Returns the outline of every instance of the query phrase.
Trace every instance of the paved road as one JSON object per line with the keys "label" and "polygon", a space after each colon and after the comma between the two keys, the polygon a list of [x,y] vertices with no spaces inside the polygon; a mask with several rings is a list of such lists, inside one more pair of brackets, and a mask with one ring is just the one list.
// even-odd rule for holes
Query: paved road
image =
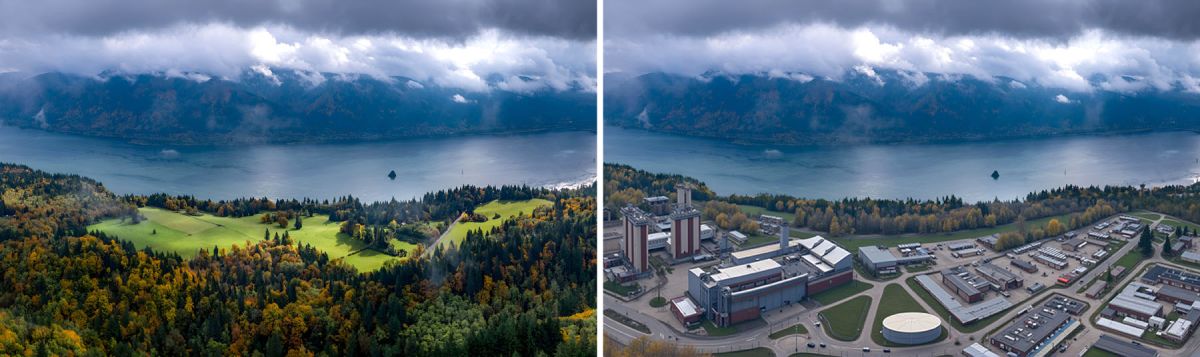
{"label": "paved road", "polygon": [[461,214],[460,217],[451,222],[446,228],[438,237],[438,238],[429,245],[424,251],[423,256],[430,256],[443,239],[447,237],[449,233],[459,221]]}
{"label": "paved road", "polygon": [[[640,312],[617,299],[605,295],[605,309],[610,309],[643,323],[649,327],[652,338],[677,342],[682,345],[692,346],[701,351],[710,353],[734,351],[763,347],[773,350],[777,356],[786,356],[796,352],[814,352],[838,356],[884,355],[881,351],[883,347],[875,344],[870,337],[876,311],[881,303],[880,298],[886,285],[896,283],[905,289],[926,311],[934,311],[924,300],[919,298],[904,281],[910,277],[924,273],[903,272],[900,277],[885,282],[869,281],[874,287],[854,296],[868,295],[872,297],[872,306],[866,319],[863,333],[854,341],[840,341],[826,335],[823,329],[815,326],[819,309],[809,309],[781,318],[772,318],[778,326],[765,325],[729,336],[713,337],[692,335],[677,330],[667,323]],[[1089,318],[1093,312],[1118,290],[1112,290],[1098,301],[1087,299],[1075,293],[1078,288],[1105,271],[1124,255],[1137,247],[1135,239],[1094,268],[1075,284],[1064,289],[1055,289],[1034,298],[1039,300],[1056,292],[1086,300],[1090,306],[1079,316],[1084,320],[1084,331],[1077,336],[1064,356],[1078,356],[1104,333],[1095,327]],[[994,323],[973,333],[962,333],[947,325],[949,336],[941,342],[915,347],[890,347],[893,355],[922,356],[959,355],[962,349],[974,342],[984,343],[985,334],[1016,317],[1021,309],[1012,309]],[[623,344],[644,334],[605,316],[605,334]],[[775,340],[769,338],[770,331],[788,327],[799,320],[809,332],[809,336],[791,336]],[[1160,350],[1163,356],[1189,356],[1200,351],[1200,339],[1193,338],[1180,350]],[[1148,264],[1166,261],[1157,256],[1142,262],[1133,269],[1119,282],[1123,283],[1135,278],[1137,271]],[[805,345],[810,342],[827,344],[826,348],[810,349]],[[872,347],[872,354],[862,353],[862,347]],[[1151,229],[1155,228],[1162,218],[1152,223]],[[1162,249],[1156,244],[1156,254]],[[1036,300],[1028,300],[1021,304],[1031,303]],[[1003,255],[995,253],[992,257]]]}

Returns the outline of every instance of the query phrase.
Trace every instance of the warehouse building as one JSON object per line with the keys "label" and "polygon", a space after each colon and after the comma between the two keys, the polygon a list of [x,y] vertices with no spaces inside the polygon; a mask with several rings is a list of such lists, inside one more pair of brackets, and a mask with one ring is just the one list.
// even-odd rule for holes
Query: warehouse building
{"label": "warehouse building", "polygon": [[946,245],[947,249],[954,251],[958,251],[970,249],[977,247],[974,243],[968,242],[957,242],[955,243],[951,243]]}
{"label": "warehouse building", "polygon": [[1107,283],[1103,281],[1099,281],[1094,284],[1085,292],[1085,296],[1089,298],[1098,299],[1103,292],[1106,287],[1107,287]]}
{"label": "warehouse building", "polygon": [[1180,255],[1181,259],[1187,262],[1196,263],[1200,263],[1200,253],[1192,251],[1185,251]]}
{"label": "warehouse building", "polygon": [[1026,260],[1016,259],[1011,259],[1010,264],[1028,273],[1034,273],[1038,272],[1038,267],[1031,262]]}
{"label": "warehouse building", "polygon": [[993,284],[993,289],[1000,290],[1006,290],[1020,288],[1023,284],[1023,279],[1015,274],[991,263],[983,263],[975,268],[981,277]]}
{"label": "warehouse building", "polygon": [[997,250],[995,247],[999,240],[999,234],[992,234],[992,235],[980,237],[976,238],[976,241],[980,243],[981,245],[993,250]]}
{"label": "warehouse building", "polygon": [[1117,316],[1132,316],[1140,320],[1146,321],[1153,316],[1163,316],[1163,306],[1154,300],[1154,296],[1146,293],[1151,290],[1148,286],[1137,283],[1130,283],[1109,303],[1108,307],[1116,312]]}
{"label": "warehouse building", "polygon": [[1088,242],[1082,239],[1078,238],[1075,238],[1064,241],[1061,245],[1061,249],[1069,251],[1077,251],[1082,248],[1086,246]]}
{"label": "warehouse building", "polygon": [[964,305],[952,294],[938,284],[928,275],[920,275],[916,277],[916,281],[938,301],[941,305],[947,309],[956,320],[965,325],[984,319],[1008,309],[1013,306],[1008,300],[999,297],[971,305]]}
{"label": "warehouse building", "polygon": [[1149,284],[1162,284],[1181,288],[1196,292],[1200,292],[1200,275],[1198,275],[1172,268],[1168,268],[1160,265],[1155,265],[1144,274],[1141,279]]}
{"label": "warehouse building", "polygon": [[[1060,308],[1059,299],[1053,299],[1040,306],[1032,308],[1021,314],[1011,323],[989,338],[989,344],[1017,357],[1038,356],[1052,352],[1053,348],[1082,324],[1066,310]],[[1063,297],[1061,299],[1074,300]],[[1080,301],[1075,303],[1082,305]]]}
{"label": "warehouse building", "polygon": [[1200,293],[1172,286],[1166,285],[1155,291],[1155,295],[1158,300],[1165,301],[1174,304],[1182,303],[1183,304],[1190,305],[1200,299]]}
{"label": "warehouse building", "polygon": [[916,254],[898,258],[888,251],[874,246],[859,247],[858,258],[868,272],[876,274],[886,274],[898,272],[899,266],[904,265],[924,263],[932,260],[933,256],[928,254]]}
{"label": "warehouse building", "polygon": [[1101,335],[1098,341],[1093,344],[1092,347],[1115,354],[1119,356],[1130,357],[1158,357],[1158,352],[1152,349],[1107,335]]}
{"label": "warehouse building", "polygon": [[966,302],[971,303],[981,301],[983,297],[983,292],[978,289],[975,285],[970,283],[957,275],[953,274],[942,273],[943,282],[950,291],[958,295]]}

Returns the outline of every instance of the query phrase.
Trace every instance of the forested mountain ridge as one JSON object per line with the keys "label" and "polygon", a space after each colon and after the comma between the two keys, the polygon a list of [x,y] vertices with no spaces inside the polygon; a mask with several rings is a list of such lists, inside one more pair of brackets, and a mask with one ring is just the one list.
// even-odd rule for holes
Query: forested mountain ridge
{"label": "forested mountain ridge", "polygon": [[656,72],[626,79],[614,74],[605,89],[605,121],[615,125],[696,136],[795,145],[873,142],[907,142],[973,140],[1089,133],[1110,133],[1156,130],[1200,130],[1200,95],[1179,89],[1156,90],[1132,77],[1092,78],[1093,83],[1122,82],[1129,86],[1146,85],[1143,90],[1118,92],[1099,89],[1084,94],[1000,77],[982,79],[967,75],[955,76],[876,69],[868,71],[849,71],[841,78],[820,78],[799,73],[734,75],[711,73],[696,78]]}
{"label": "forested mountain ridge", "polygon": [[[767,211],[793,214],[792,226],[825,232],[831,237],[877,234],[886,235],[947,233],[962,230],[993,227],[1014,223],[1021,227],[1020,232],[1001,234],[1001,246],[1009,247],[1062,234],[1066,231],[1090,225],[1103,218],[1122,212],[1149,210],[1192,221],[1200,221],[1200,184],[1151,187],[1118,186],[1084,187],[1071,185],[1029,193],[1023,199],[968,202],[953,195],[930,200],[903,199],[878,199],[867,197],[849,197],[838,200],[804,198],[781,194],[734,195],[722,196],[708,188],[703,182],[685,176],[654,173],[619,164],[606,163],[604,168],[606,209],[614,209],[629,204],[645,206],[644,197],[667,194],[664,188],[687,182],[695,188],[694,200],[705,200],[702,211],[705,218],[713,220],[724,229],[742,229],[743,225],[752,226],[754,220],[737,205],[760,207]],[[1024,222],[1062,215],[1044,227],[1025,228]]]}
{"label": "forested mountain ridge", "polygon": [[31,75],[9,73],[0,76],[0,120],[3,124],[68,133],[152,142],[204,144],[352,141],[452,135],[558,130],[593,130],[595,126],[595,94],[582,88],[550,89],[517,92],[494,89],[476,92],[440,86],[402,77],[376,78],[371,76],[305,72],[283,69],[264,71],[247,70],[239,78],[221,78],[198,73],[110,74],[90,77],[56,72]]}
{"label": "forested mountain ridge", "polygon": [[[0,165],[5,212],[0,227],[20,227],[29,219],[54,222],[68,228],[44,231],[12,229],[14,235],[0,240],[0,308],[0,355],[335,355],[360,356],[529,355],[590,356],[595,354],[595,189],[553,190],[512,187],[465,187],[428,194],[420,200],[363,204],[349,197],[326,201],[245,199],[218,201],[163,195],[115,197],[89,178],[52,174],[15,165]],[[99,232],[79,233],[71,223],[125,214],[137,205],[161,205],[216,214],[247,215],[266,210],[330,210],[346,221],[375,227],[377,222],[413,217],[435,219],[470,202],[533,196],[550,200],[555,204],[506,220],[489,232],[471,231],[458,247],[441,248],[365,273],[308,245],[267,238],[244,246],[207,248],[191,259],[135,247],[132,243]],[[94,193],[76,194],[82,186],[92,186]]]}

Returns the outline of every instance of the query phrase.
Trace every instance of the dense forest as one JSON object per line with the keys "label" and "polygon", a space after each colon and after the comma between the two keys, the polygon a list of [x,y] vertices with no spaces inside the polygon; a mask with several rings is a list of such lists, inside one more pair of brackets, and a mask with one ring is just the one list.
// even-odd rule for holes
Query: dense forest
{"label": "dense forest", "polygon": [[[879,142],[918,142],[975,140],[1088,133],[1134,132],[1156,130],[1197,130],[1200,122],[1194,114],[1200,107],[1200,99],[1179,88],[1126,92],[1101,89],[1087,92],[1068,92],[1034,82],[1026,83],[1009,78],[910,72],[878,68],[868,74],[854,69],[832,78],[798,73],[783,75],[763,73],[739,74],[715,73],[693,76],[654,72],[631,78],[606,78],[604,102],[605,122],[623,127],[750,142],[798,145]],[[1071,98],[1067,104],[1054,99],[1065,93]],[[917,77],[927,79],[917,83],[912,80]]]}
{"label": "dense forest", "polygon": [[[788,195],[772,194],[718,196],[700,181],[682,176],[651,173],[624,165],[605,164],[605,194],[609,210],[628,203],[642,204],[641,197],[662,194],[664,188],[685,181],[699,188],[695,200],[706,200],[703,210],[705,218],[717,221],[726,229],[741,229],[750,221],[735,204],[760,207],[770,211],[791,213],[796,216],[791,225],[826,232],[833,237],[857,234],[939,233],[1017,223],[1024,237],[1005,237],[1005,245],[1019,245],[1025,241],[1040,239],[1083,226],[1114,213],[1142,209],[1163,213],[1193,221],[1200,221],[1200,184],[1187,186],[1138,187],[1126,186],[1083,187],[1069,186],[1031,193],[1021,200],[968,203],[954,196],[928,200],[906,199],[902,200],[860,198],[845,198],[837,200],[796,198]],[[1024,227],[1024,221],[1063,215],[1068,216],[1050,227]]]}
{"label": "dense forest", "polygon": [[229,145],[239,143],[352,141],[470,134],[564,130],[594,130],[596,117],[595,93],[584,88],[548,89],[525,92],[494,90],[475,93],[401,77],[378,78],[367,75],[320,73],[274,68],[267,74],[248,69],[232,78],[195,73],[210,79],[202,81],[163,74],[138,74],[108,73],[92,76],[53,72],[40,74],[18,73],[0,74],[0,122],[9,125],[91,136],[102,136],[156,143]]}
{"label": "dense forest", "polygon": [[430,194],[420,210],[430,217],[446,215],[428,208],[503,197],[541,197],[555,202],[553,206],[509,219],[490,232],[471,231],[460,246],[410,258],[366,274],[311,247],[268,238],[244,247],[214,247],[187,261],[176,255],[136,249],[131,243],[97,232],[83,232],[88,222],[131,213],[137,204],[175,204],[177,209],[247,215],[271,210],[315,211],[329,208],[374,223],[403,210],[394,203],[361,204],[350,198],[329,202],[251,199],[216,202],[169,196],[117,197],[92,180],[77,176],[51,174],[16,165],[0,165],[3,210],[0,219],[5,235],[0,243],[0,314],[0,355],[256,355],[260,356],[327,355],[535,355],[586,356],[595,352],[595,201],[593,189],[548,191],[539,189],[463,188]]}

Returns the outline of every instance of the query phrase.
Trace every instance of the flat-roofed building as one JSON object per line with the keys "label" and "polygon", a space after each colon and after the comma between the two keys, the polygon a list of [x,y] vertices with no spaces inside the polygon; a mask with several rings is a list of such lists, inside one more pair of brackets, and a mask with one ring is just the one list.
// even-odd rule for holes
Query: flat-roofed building
{"label": "flat-roofed building", "polygon": [[1148,299],[1144,297],[1145,293],[1140,291],[1147,290],[1147,286],[1137,283],[1129,283],[1107,306],[1114,310],[1118,316],[1132,316],[1141,320],[1147,320],[1153,316],[1163,316],[1163,310],[1162,305],[1154,301],[1152,295]]}
{"label": "flat-roofed building", "polygon": [[669,251],[676,260],[688,258],[701,252],[701,234],[700,211],[690,206],[682,208],[678,208],[671,213],[672,226],[671,235],[671,248]]}
{"label": "flat-roofed building", "polygon": [[1156,265],[1151,268],[1142,276],[1142,280],[1151,284],[1161,284],[1174,286],[1193,291],[1200,292],[1200,275],[1195,274],[1172,268],[1168,268],[1160,265]]}
{"label": "flat-roofed building", "polygon": [[1200,325],[1200,309],[1192,309],[1171,323],[1163,332],[1164,337],[1179,343],[1185,343]]}
{"label": "flat-roofed building", "polygon": [[978,275],[991,283],[1000,290],[1016,289],[1023,285],[1023,279],[1015,274],[1005,269],[995,265],[989,262],[980,264],[975,268]]}
{"label": "flat-roofed building", "polygon": [[733,231],[726,232],[726,237],[731,240],[738,244],[743,244],[749,238],[745,234],[740,232],[736,230],[731,230]]}
{"label": "flat-roofed building", "polygon": [[953,251],[957,251],[976,248],[976,245],[971,242],[957,242],[955,243],[950,243],[946,245],[947,249]]}
{"label": "flat-roofed building", "polygon": [[977,343],[973,343],[962,351],[962,355],[965,357],[999,357],[999,355],[989,350],[981,344]]}
{"label": "flat-roofed building", "polygon": [[670,214],[671,224],[671,236],[669,252],[674,259],[679,260],[691,257],[700,253],[701,229],[700,217],[701,213],[691,203],[691,189],[687,184],[676,185],[677,195],[677,202]]}
{"label": "flat-roofed building", "polygon": [[1018,357],[1039,356],[1052,352],[1056,345],[1081,325],[1068,311],[1058,308],[1059,304],[1052,300],[1034,307],[1019,315],[1011,322],[989,338],[989,343],[1003,351]]}
{"label": "flat-roofed building", "polygon": [[651,213],[657,216],[661,216],[666,215],[670,212],[670,202],[669,197],[663,196],[644,197],[644,201],[649,208]]}
{"label": "flat-roofed building", "polygon": [[668,248],[670,235],[671,234],[663,232],[656,232],[654,233],[650,233],[647,237],[647,249],[651,251]]}
{"label": "flat-roofed building", "polygon": [[1194,245],[1195,237],[1191,236],[1182,236],[1177,239],[1175,243],[1176,248],[1174,249],[1181,250],[1187,250],[1192,249]]}
{"label": "flat-roofed building", "polygon": [[984,319],[1001,312],[1013,306],[1007,299],[1000,298],[996,298],[971,305],[963,305],[954,295],[938,284],[928,275],[919,275],[915,278],[919,285],[931,294],[944,307],[950,312],[951,316],[961,324],[969,324]]}
{"label": "flat-roofed building", "polygon": [[1064,241],[1061,245],[1062,249],[1068,251],[1077,251],[1082,248],[1088,244],[1085,240],[1078,238],[1074,238]]}
{"label": "flat-roofed building", "polygon": [[807,294],[807,274],[795,274],[775,260],[768,259],[749,263],[714,269],[709,271],[699,268],[689,270],[688,296],[694,300],[701,311],[718,326],[727,326],[758,318],[762,311],[800,302]]}
{"label": "flat-roofed building", "polygon": [[1173,304],[1182,303],[1189,305],[1199,300],[1200,300],[1200,293],[1193,291],[1176,287],[1174,286],[1165,285],[1155,291],[1155,295],[1158,300],[1168,302]]}
{"label": "flat-roofed building", "polygon": [[1112,353],[1118,356],[1129,357],[1156,357],[1159,355],[1157,351],[1149,348],[1113,337],[1105,334],[1100,336],[1099,340],[1091,346],[1095,348]]}
{"label": "flat-roofed building", "polygon": [[1123,276],[1123,274],[1128,270],[1123,266],[1117,266],[1112,268],[1111,273],[1114,279]]}
{"label": "flat-roofed building", "polygon": [[621,209],[624,222],[623,226],[625,239],[623,251],[631,266],[635,272],[643,272],[649,270],[649,242],[650,226],[653,222],[647,214],[637,207],[630,206]]}
{"label": "flat-roofed building", "polygon": [[1028,273],[1035,273],[1039,270],[1036,265],[1029,261],[1020,259],[1010,259],[1010,265],[1014,266]]}
{"label": "flat-roofed building", "polygon": [[1187,262],[1196,263],[1200,263],[1200,253],[1193,251],[1184,251],[1180,256],[1181,259]]}
{"label": "flat-roofed building", "polygon": [[1085,296],[1095,299],[1099,298],[1102,293],[1107,286],[1107,282],[1101,281],[1094,284],[1085,292]]}
{"label": "flat-roofed building", "polygon": [[703,316],[703,310],[690,298],[686,296],[682,296],[671,300],[671,309],[678,321],[685,326],[692,326],[700,323]]}
{"label": "flat-roofed building", "polygon": [[943,273],[943,282],[946,286],[948,290],[958,295],[966,302],[971,303],[982,300],[983,294],[980,290],[959,276],[952,274]]}
{"label": "flat-roofed building", "polygon": [[894,272],[898,271],[900,265],[904,265],[925,263],[932,260],[932,255],[924,254],[915,254],[903,257],[896,257],[890,251],[879,248],[875,246],[865,246],[859,248],[858,256],[860,261],[868,271],[876,274]]}

